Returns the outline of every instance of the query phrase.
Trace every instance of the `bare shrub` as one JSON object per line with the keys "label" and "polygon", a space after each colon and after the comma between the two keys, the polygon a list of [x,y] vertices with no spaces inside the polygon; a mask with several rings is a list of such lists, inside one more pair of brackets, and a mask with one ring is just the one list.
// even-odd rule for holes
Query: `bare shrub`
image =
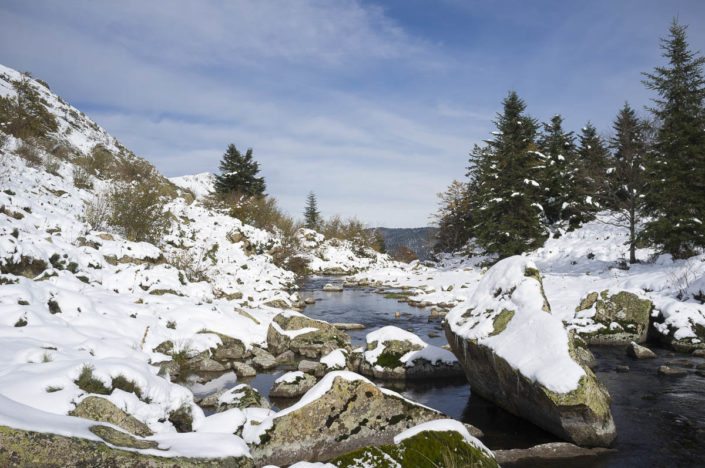
{"label": "bare shrub", "polygon": [[81,220],[89,225],[90,229],[99,231],[104,230],[108,227],[111,215],[108,201],[108,197],[104,194],[100,194],[91,201],[86,204],[84,210]]}
{"label": "bare shrub", "polygon": [[87,170],[80,166],[75,166],[73,170],[73,181],[74,185],[78,188],[89,189],[93,189],[93,184],[91,176]]}
{"label": "bare shrub", "polygon": [[58,172],[61,167],[61,161],[56,157],[49,155],[44,159],[44,168],[48,173],[59,176]]}
{"label": "bare shrub", "polygon": [[344,220],[339,216],[335,216],[322,223],[320,231],[327,239],[335,239],[351,241],[359,247],[366,248],[375,246],[375,234],[366,224],[355,218],[351,218]]}
{"label": "bare shrub", "polygon": [[16,151],[16,154],[25,160],[30,167],[38,167],[42,162],[42,160],[39,149],[32,142],[25,140]]}
{"label": "bare shrub", "polygon": [[164,210],[165,201],[159,188],[154,186],[149,180],[131,183],[119,183],[109,192],[108,201],[110,212],[109,224],[119,229],[129,241],[148,241],[156,244],[170,224],[169,212]]}
{"label": "bare shrub", "polygon": [[[197,250],[196,248],[190,250],[184,249],[171,252],[167,257],[167,262],[184,273],[186,278],[191,282],[208,281],[207,271],[207,267],[204,261],[205,253],[204,249]],[[180,274],[180,278],[184,284],[185,282]]]}

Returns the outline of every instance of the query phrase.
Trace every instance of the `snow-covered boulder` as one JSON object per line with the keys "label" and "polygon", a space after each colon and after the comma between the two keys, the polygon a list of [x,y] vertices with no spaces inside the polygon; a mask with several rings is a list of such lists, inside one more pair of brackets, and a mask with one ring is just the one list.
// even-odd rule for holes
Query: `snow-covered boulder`
{"label": "snow-covered boulder", "polygon": [[288,372],[275,380],[274,385],[269,393],[270,397],[281,398],[294,398],[299,397],[304,394],[316,384],[316,377],[298,370],[292,372]]}
{"label": "snow-covered boulder", "polygon": [[246,384],[239,384],[218,397],[217,404],[217,412],[221,412],[236,408],[240,409],[251,408],[259,408],[270,409],[271,407],[266,398],[255,389]]}
{"label": "snow-covered boulder", "polygon": [[336,371],[328,374],[302,397],[298,403],[266,419],[256,426],[246,427],[243,431],[243,437],[250,445],[252,454],[258,466],[269,464],[287,465],[302,459],[313,461],[325,460],[366,446],[390,444],[399,433],[423,422],[444,418],[443,414],[416,404],[389,390],[378,387],[360,375],[345,371]]}
{"label": "snow-covered boulder", "polygon": [[354,468],[377,466],[400,466],[405,467],[428,466],[470,466],[480,468],[493,468],[498,466],[493,454],[484,444],[470,434],[465,426],[460,422],[449,419],[442,419],[420,424],[409,429],[394,437],[394,443],[377,447],[366,447],[336,458],[331,462],[337,467]]}
{"label": "snow-covered boulder", "polygon": [[370,333],[366,337],[367,347],[360,365],[360,372],[364,375],[370,376],[380,379],[413,379],[455,377],[463,375],[463,370],[455,356],[447,350],[427,344],[419,337],[412,333],[393,326],[386,326]]}
{"label": "snow-covered boulder", "polygon": [[620,291],[612,295],[606,290],[600,293],[592,292],[582,299],[580,304],[576,309],[576,319],[590,319],[594,322],[594,326],[581,328],[579,334],[590,344],[619,345],[631,342],[642,343],[646,341],[649,325],[649,319],[654,306],[650,300],[639,298],[636,294],[625,291]]}
{"label": "snow-covered boulder", "polygon": [[284,312],[274,317],[268,329],[267,338],[268,348],[273,354],[277,355],[288,350],[305,357],[318,358],[336,349],[350,346],[350,336],[325,322],[311,319],[301,314],[293,312]]}
{"label": "snow-covered boulder", "polygon": [[552,314],[544,292],[540,274],[533,262],[524,257],[516,256],[500,261],[485,273],[468,301],[456,307],[448,314],[445,329],[449,344],[463,366],[473,391],[515,414],[525,418],[559,436],[580,445],[595,446],[609,446],[617,436],[610,410],[611,399],[606,388],[576,356],[573,339],[560,320]]}

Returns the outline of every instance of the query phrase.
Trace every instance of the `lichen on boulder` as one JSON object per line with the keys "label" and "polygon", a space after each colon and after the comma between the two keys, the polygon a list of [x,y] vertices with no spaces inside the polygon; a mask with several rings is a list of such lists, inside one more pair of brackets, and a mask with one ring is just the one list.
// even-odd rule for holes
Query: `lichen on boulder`
{"label": "lichen on boulder", "polygon": [[359,369],[361,374],[380,379],[402,380],[407,379],[438,378],[463,376],[463,371],[457,359],[451,352],[428,344],[415,334],[393,326],[387,326],[366,335],[367,349],[364,353]]}
{"label": "lichen on boulder", "polygon": [[247,408],[261,408],[270,409],[271,407],[266,398],[255,389],[246,384],[240,384],[236,386],[220,395],[217,400],[216,411],[221,412],[234,408],[244,409]]}
{"label": "lichen on boulder", "polygon": [[83,399],[69,415],[100,422],[105,422],[113,424],[133,434],[144,437],[152,435],[152,432],[148,426],[120,409],[107,399],[95,396],[89,396]]}
{"label": "lichen on boulder", "polygon": [[304,395],[298,403],[266,419],[259,425],[245,428],[242,436],[250,445],[251,452],[258,466],[270,464],[287,465],[303,459],[311,461],[324,461],[362,447],[392,443],[395,435],[420,423],[444,418],[444,414],[410,402],[394,392],[378,387],[363,377],[348,371],[336,371],[328,374],[315,386]]}
{"label": "lichen on boulder", "polygon": [[615,295],[606,290],[600,293],[592,292],[582,299],[576,310],[576,318],[594,322],[595,326],[575,328],[589,344],[601,344],[605,345],[618,344],[625,344],[633,341],[639,343],[645,342],[648,334],[650,316],[654,306],[650,300],[639,298],[636,294],[625,291],[619,291]]}
{"label": "lichen on boulder", "polygon": [[276,315],[269,327],[267,337],[268,350],[276,355],[288,350],[305,357],[318,358],[338,348],[348,348],[350,343],[350,336],[325,322],[311,319],[301,314],[293,312],[286,312]]}
{"label": "lichen on boulder", "polygon": [[[617,436],[610,410],[611,400],[606,388],[597,378],[579,356],[573,336],[558,318],[553,316],[544,292],[540,274],[533,263],[524,257],[517,256],[502,260],[487,271],[469,300],[453,309],[447,317],[445,329],[449,344],[462,365],[473,391],[497,404],[512,413],[525,418],[560,437],[579,445],[596,446],[609,446]],[[511,315],[504,311],[514,311]]]}
{"label": "lichen on boulder", "polygon": [[293,372],[289,372],[276,379],[274,385],[270,391],[268,396],[275,398],[294,398],[302,396],[316,384],[316,377],[298,370]]}

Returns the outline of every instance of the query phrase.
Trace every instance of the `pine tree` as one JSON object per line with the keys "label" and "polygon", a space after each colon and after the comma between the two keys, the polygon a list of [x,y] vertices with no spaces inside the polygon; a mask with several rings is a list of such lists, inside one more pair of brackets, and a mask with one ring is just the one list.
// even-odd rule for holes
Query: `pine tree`
{"label": "pine tree", "polygon": [[669,30],[669,38],[661,40],[663,55],[669,62],[666,66],[656,67],[653,73],[645,73],[644,85],[658,94],[651,111],[660,125],[655,140],[654,149],[646,163],[651,190],[646,199],[647,206],[653,215],[653,220],[645,224],[645,236],[675,258],[686,258],[694,254],[697,248],[705,247],[705,78],[703,72],[705,58],[690,50],[686,38],[686,27],[674,21]]}
{"label": "pine tree", "polygon": [[573,186],[576,202],[580,205],[581,221],[585,222],[594,218],[594,214],[605,205],[607,193],[606,172],[610,162],[610,155],[605,143],[598,134],[596,129],[589,121],[581,130],[578,140],[578,146],[576,150],[576,157],[577,172]]}
{"label": "pine tree", "polygon": [[544,123],[544,133],[541,138],[538,145],[545,158],[545,166],[541,175],[544,196],[542,204],[547,221],[550,224],[579,215],[579,210],[576,210],[575,203],[574,178],[577,172],[574,138],[573,132],[565,132],[562,127],[563,119],[560,115],[555,115],[549,123]]}
{"label": "pine tree", "polygon": [[630,105],[626,103],[620,111],[613,125],[615,134],[610,140],[610,146],[614,150],[613,167],[608,170],[609,176],[609,204],[617,212],[617,224],[629,228],[629,237],[630,263],[636,263],[636,249],[638,220],[644,204],[644,196],[647,186],[644,171],[643,161],[647,148],[645,137],[646,128],[644,122],[640,121]]}
{"label": "pine tree", "polygon": [[471,228],[472,224],[470,206],[470,193],[468,184],[454,180],[445,192],[437,194],[440,200],[438,212],[433,215],[438,226],[438,230],[435,234],[433,241],[433,250],[439,252],[453,252],[465,246],[471,236]]}
{"label": "pine tree", "polygon": [[215,176],[215,191],[222,194],[236,192],[246,196],[263,196],[265,189],[264,177],[256,177],[259,172],[259,163],[253,160],[252,148],[249,148],[244,156],[238,151],[234,144],[230,144],[224,154],[219,167],[221,174]]}
{"label": "pine tree", "polygon": [[317,200],[315,194],[311,191],[307,197],[307,201],[304,213],[305,225],[306,228],[315,230],[319,227],[320,223],[320,213],[317,206]]}
{"label": "pine tree", "polygon": [[387,252],[386,242],[383,233],[376,228],[374,232],[373,244],[373,248],[383,254]]}
{"label": "pine tree", "polygon": [[542,246],[547,234],[541,222],[543,209],[540,203],[542,194],[541,188],[537,180],[544,161],[534,143],[538,126],[535,120],[524,113],[526,106],[513,90],[503,102],[503,113],[498,115],[495,124],[498,131],[493,132],[494,138],[487,140],[485,147],[476,146],[471,154],[469,172],[471,177],[470,190],[473,195],[471,206],[473,224],[471,231],[477,242],[486,252],[502,258]]}

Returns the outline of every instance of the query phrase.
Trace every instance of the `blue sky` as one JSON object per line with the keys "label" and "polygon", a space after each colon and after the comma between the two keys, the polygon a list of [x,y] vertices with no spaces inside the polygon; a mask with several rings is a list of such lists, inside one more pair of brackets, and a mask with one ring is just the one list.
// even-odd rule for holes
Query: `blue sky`
{"label": "blue sky", "polygon": [[323,215],[357,216],[371,225],[406,227],[426,225],[437,206],[437,196],[454,178],[463,180],[468,152],[493,129],[491,122],[508,90],[515,89],[527,103],[529,113],[543,121],[560,112],[569,128],[577,130],[589,119],[604,133],[625,99],[641,110],[652,95],[640,84],[641,74],[662,63],[658,44],[674,15],[688,25],[691,48],[705,51],[705,1],[492,1],[428,0],[368,1],[345,0],[119,1],[0,1],[0,62],[46,80],[58,94],[94,118],[124,144],[156,165],[167,177],[216,170],[223,152],[231,141],[240,148],[253,147],[269,190],[292,215],[301,214],[308,191],[315,190]]}

